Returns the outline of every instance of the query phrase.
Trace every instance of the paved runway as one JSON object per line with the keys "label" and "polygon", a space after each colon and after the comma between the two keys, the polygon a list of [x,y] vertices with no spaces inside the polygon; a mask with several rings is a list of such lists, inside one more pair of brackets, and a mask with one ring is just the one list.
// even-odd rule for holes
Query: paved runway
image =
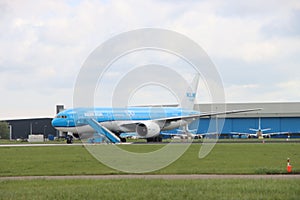
{"label": "paved runway", "polygon": [[76,145],[79,146],[84,144],[81,143],[77,143],[69,144],[63,143],[65,144],[61,143],[63,144],[35,144],[29,143],[26,143],[22,144],[1,144],[0,147],[32,147],[37,146],[35,147],[51,146],[72,146]]}
{"label": "paved runway", "polygon": [[[41,143],[37,144],[31,143],[22,143],[20,144],[0,144],[0,147],[20,147],[41,146],[39,147],[48,146],[67,146],[90,145],[94,145],[96,144],[72,143],[73,144],[61,143],[52,144],[46,143]],[[228,141],[218,140],[217,143],[231,144],[248,143],[261,143],[264,141],[256,140],[250,140],[232,141]],[[169,144],[168,142],[156,143],[136,142],[128,142],[124,143],[116,144],[118,145],[126,145],[130,144],[137,145],[148,145],[146,144],[155,145],[165,145]],[[296,139],[298,140],[291,140],[287,141],[283,140],[267,140],[263,142],[265,143],[300,143],[300,139]],[[175,142],[171,144],[186,144],[188,143],[180,142]],[[202,144],[202,142],[200,141],[198,142],[194,142],[191,144]],[[105,144],[103,143],[102,145],[106,145],[106,142]]]}

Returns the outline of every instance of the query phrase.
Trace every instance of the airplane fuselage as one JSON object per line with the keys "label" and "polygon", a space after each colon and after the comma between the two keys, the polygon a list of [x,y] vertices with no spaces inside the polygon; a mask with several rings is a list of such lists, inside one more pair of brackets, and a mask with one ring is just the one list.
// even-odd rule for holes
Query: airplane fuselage
{"label": "airplane fuselage", "polygon": [[[154,121],[157,119],[170,118],[174,117],[194,115],[199,114],[199,111],[190,110],[186,110],[181,108],[173,107],[140,107],[118,108],[111,108],[100,107],[96,108],[81,108],[69,109],[58,113],[56,117],[52,121],[52,126],[58,130],[63,132],[82,133],[91,133],[96,131],[93,128],[84,122],[84,118],[91,118],[95,119],[98,123],[115,133],[130,132],[135,131],[135,127],[131,126],[127,126],[125,124],[137,122],[135,123],[150,121]],[[171,130],[187,124],[187,121],[179,119],[170,121],[167,120],[163,123],[159,122],[160,131],[167,130]]]}

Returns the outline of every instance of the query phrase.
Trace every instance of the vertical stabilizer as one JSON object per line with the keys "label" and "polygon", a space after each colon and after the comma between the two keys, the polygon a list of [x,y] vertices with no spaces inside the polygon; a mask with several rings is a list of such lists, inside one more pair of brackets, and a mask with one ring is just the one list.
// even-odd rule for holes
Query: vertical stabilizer
{"label": "vertical stabilizer", "polygon": [[184,108],[189,109],[193,109],[194,107],[197,92],[199,80],[200,75],[198,73],[196,74],[195,74],[192,80],[189,84],[186,90],[185,96],[184,97],[181,102],[181,107]]}

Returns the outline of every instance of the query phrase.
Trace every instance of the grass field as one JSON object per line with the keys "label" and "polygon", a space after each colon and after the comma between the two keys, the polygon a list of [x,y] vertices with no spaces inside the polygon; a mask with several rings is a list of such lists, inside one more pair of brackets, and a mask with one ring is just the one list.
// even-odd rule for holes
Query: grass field
{"label": "grass field", "polygon": [[[200,148],[200,144],[192,144],[182,157],[167,167],[152,173],[159,174],[253,174],[286,173],[286,159],[290,158],[294,173],[300,173],[300,143],[260,143],[258,144],[217,144],[208,156],[203,159],[198,159],[198,153]],[[100,163],[90,155],[84,147],[80,146],[70,146],[40,147],[0,147],[0,154],[1,159],[0,166],[0,176],[17,176],[40,175],[72,175],[95,174],[117,174],[122,173],[106,166]],[[152,151],[162,147],[161,145],[124,145],[119,146],[129,151],[140,152]]]}
{"label": "grass field", "polygon": [[251,179],[234,179],[230,180],[226,179],[190,180],[153,180],[135,179],[105,180],[73,180],[38,180],[0,181],[0,199],[6,200],[11,199],[36,199],[40,200],[45,199],[121,199],[208,199],[268,199],[272,200],[277,199],[283,199],[287,200],[291,199],[298,200],[300,195],[300,179],[293,180],[261,179],[263,180]]}
{"label": "grass field", "polygon": [[[300,179],[217,179],[183,180],[143,179],[116,179],[110,180],[76,179],[54,180],[39,179],[35,180],[0,180],[0,199],[286,199],[299,199],[300,193]],[[289,156],[295,174],[300,172],[300,143],[233,144],[224,144],[217,144],[210,154],[203,159],[197,159],[201,144],[192,144],[183,156],[169,166],[153,173],[158,174],[253,174],[286,173],[286,160]],[[123,173],[105,166],[92,157],[83,146],[68,145],[70,146],[40,147],[0,147],[0,176],[60,175],[109,174],[118,174]],[[163,147],[159,145],[123,145],[119,147],[134,152],[147,152]]]}

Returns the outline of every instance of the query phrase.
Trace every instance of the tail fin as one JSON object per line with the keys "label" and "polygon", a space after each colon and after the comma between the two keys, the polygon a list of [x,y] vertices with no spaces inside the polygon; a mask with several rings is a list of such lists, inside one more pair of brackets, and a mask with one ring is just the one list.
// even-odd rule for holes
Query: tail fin
{"label": "tail fin", "polygon": [[186,90],[185,96],[182,100],[181,105],[182,108],[193,109],[194,107],[197,91],[198,88],[199,78],[200,77],[198,73],[193,77],[193,78],[192,82],[189,84],[187,89]]}
{"label": "tail fin", "polygon": [[249,130],[257,132],[259,131],[263,131],[261,132],[271,130],[271,128],[267,128],[263,129],[261,127],[261,117],[259,117],[258,125],[258,129],[250,128]]}

